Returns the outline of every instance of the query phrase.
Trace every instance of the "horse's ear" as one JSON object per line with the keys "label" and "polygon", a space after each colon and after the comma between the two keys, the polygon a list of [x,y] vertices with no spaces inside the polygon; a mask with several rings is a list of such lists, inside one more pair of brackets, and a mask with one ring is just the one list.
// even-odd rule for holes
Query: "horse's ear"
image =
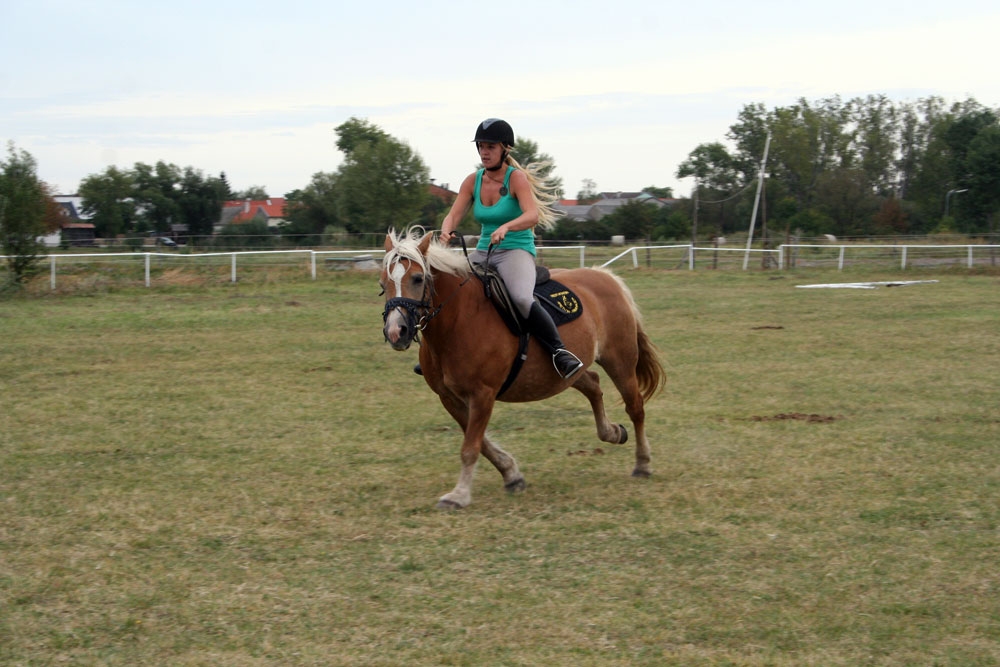
{"label": "horse's ear", "polygon": [[418,248],[421,254],[425,256],[427,255],[430,245],[433,239],[433,233],[426,233],[422,238],[418,245]]}
{"label": "horse's ear", "polygon": [[390,232],[386,237],[384,245],[384,248],[387,253],[393,250],[394,245],[393,247],[392,236]]}

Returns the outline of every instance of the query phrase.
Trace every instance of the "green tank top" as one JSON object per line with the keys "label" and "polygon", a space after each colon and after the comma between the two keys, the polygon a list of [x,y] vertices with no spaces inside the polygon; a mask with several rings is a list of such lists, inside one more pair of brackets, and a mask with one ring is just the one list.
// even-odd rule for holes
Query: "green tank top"
{"label": "green tank top", "polygon": [[[486,252],[489,248],[491,235],[498,227],[520,216],[523,212],[517,200],[510,191],[509,181],[515,167],[508,166],[504,177],[503,186],[506,193],[502,195],[496,204],[489,206],[482,204],[480,195],[485,169],[478,170],[475,183],[473,215],[476,220],[482,227],[477,249]],[[514,249],[523,249],[536,256],[533,228],[508,233],[498,248],[503,250]]]}

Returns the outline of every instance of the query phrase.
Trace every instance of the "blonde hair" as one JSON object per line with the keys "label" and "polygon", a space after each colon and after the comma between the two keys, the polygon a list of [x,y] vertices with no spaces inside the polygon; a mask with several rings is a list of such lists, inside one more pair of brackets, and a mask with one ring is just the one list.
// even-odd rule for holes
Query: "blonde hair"
{"label": "blonde hair", "polygon": [[527,178],[531,191],[536,203],[538,212],[538,226],[544,229],[550,229],[554,227],[558,218],[562,216],[563,212],[554,210],[553,205],[559,202],[559,198],[556,192],[558,186],[543,175],[546,169],[552,167],[552,162],[548,161],[530,163],[526,166],[521,165],[512,157],[509,147],[505,161],[509,165],[523,172]]}

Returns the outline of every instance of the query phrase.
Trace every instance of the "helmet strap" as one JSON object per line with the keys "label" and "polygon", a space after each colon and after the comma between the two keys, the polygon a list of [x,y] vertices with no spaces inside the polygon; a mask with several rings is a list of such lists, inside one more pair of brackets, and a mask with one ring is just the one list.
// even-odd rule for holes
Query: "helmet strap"
{"label": "helmet strap", "polygon": [[491,167],[485,167],[486,171],[495,172],[507,166],[506,160],[509,153],[510,152],[505,148],[502,156],[497,166]]}

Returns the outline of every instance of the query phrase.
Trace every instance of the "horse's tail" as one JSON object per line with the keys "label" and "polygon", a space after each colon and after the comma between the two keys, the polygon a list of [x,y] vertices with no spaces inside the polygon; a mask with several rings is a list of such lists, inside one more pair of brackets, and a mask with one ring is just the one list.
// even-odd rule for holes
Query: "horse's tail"
{"label": "horse's tail", "polygon": [[636,375],[644,401],[648,401],[663,389],[667,379],[666,372],[663,366],[659,351],[643,329],[641,321],[637,320],[637,342],[639,355],[636,367]]}
{"label": "horse's tail", "polygon": [[622,278],[608,269],[596,267],[592,270],[603,273],[616,283],[621,293],[631,308],[636,327],[638,356],[635,372],[641,394],[644,401],[648,401],[664,388],[667,378],[658,348],[654,344],[644,330],[642,324],[642,315],[629,288]]}

